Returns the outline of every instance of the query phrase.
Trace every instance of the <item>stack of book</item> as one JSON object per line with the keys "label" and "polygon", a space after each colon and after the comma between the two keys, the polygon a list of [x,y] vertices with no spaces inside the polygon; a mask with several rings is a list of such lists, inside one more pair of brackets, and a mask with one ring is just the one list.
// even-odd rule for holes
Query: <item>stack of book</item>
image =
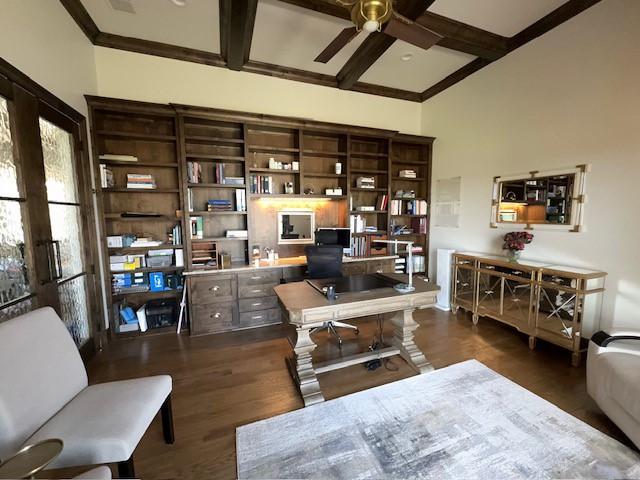
{"label": "stack of book", "polygon": [[400,170],[399,173],[399,177],[404,178],[417,178],[417,175],[415,170]]}
{"label": "stack of book", "polygon": [[207,211],[211,212],[220,211],[233,211],[232,205],[230,200],[222,199],[212,199],[207,201]]}
{"label": "stack of book", "polygon": [[200,162],[187,162],[187,169],[188,183],[197,184],[202,182],[202,168]]}
{"label": "stack of book", "polygon": [[104,164],[100,164],[100,170],[101,188],[113,188],[115,185],[113,174],[112,170],[111,170]]}
{"label": "stack of book", "polygon": [[395,273],[406,273],[405,271],[406,261],[405,257],[399,257],[395,259],[395,270],[394,268]]}
{"label": "stack of book", "polygon": [[156,187],[155,181],[153,175],[149,174],[127,174],[127,188],[132,189],[155,189]]}
{"label": "stack of book", "polygon": [[374,189],[375,187],[375,177],[370,176],[372,177],[357,177],[356,182],[356,184],[357,188],[368,189]]}
{"label": "stack of book", "polygon": [[256,175],[250,175],[250,193],[257,194],[274,194],[274,184],[272,176]]}

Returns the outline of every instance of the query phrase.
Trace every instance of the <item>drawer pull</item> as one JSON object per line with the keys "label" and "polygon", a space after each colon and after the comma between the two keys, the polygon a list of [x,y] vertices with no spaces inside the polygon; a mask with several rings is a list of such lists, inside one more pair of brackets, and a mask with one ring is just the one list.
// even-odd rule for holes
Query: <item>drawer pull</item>
{"label": "drawer pull", "polygon": [[253,293],[259,293],[263,290],[259,289],[255,289],[250,291]]}
{"label": "drawer pull", "polygon": [[221,314],[218,312],[214,313],[216,314],[212,314],[211,313],[210,318],[214,318],[217,319],[221,317]]}
{"label": "drawer pull", "polygon": [[258,280],[264,278],[263,276],[258,275],[256,276],[249,277],[253,280]]}
{"label": "drawer pull", "polygon": [[209,290],[213,292],[217,292],[218,291],[220,287],[217,285],[214,286],[209,289]]}
{"label": "drawer pull", "polygon": [[485,290],[484,293],[488,295],[492,294],[495,292],[492,290]]}
{"label": "drawer pull", "polygon": [[256,303],[252,303],[251,306],[261,306],[262,304],[262,302],[254,302]]}
{"label": "drawer pull", "polygon": [[488,265],[484,267],[487,269],[490,270],[495,270],[496,267],[494,266]]}
{"label": "drawer pull", "polygon": [[465,283],[467,282],[461,284],[462,287],[466,287],[469,286],[469,283]]}
{"label": "drawer pull", "polygon": [[257,320],[263,318],[263,315],[253,315],[252,318],[253,320]]}

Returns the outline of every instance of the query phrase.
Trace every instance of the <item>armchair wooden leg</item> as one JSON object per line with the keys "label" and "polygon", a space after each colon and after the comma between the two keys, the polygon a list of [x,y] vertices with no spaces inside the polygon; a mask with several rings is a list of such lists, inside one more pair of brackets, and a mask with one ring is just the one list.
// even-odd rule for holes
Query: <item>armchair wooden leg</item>
{"label": "armchair wooden leg", "polygon": [[118,477],[121,479],[131,479],[135,478],[135,472],[133,458],[133,454],[128,460],[120,462],[119,461],[117,465],[118,469]]}
{"label": "armchair wooden leg", "polygon": [[164,439],[167,444],[173,444],[175,440],[174,435],[174,430],[172,408],[171,398],[171,394],[169,394],[166,399],[161,408],[162,423]]}

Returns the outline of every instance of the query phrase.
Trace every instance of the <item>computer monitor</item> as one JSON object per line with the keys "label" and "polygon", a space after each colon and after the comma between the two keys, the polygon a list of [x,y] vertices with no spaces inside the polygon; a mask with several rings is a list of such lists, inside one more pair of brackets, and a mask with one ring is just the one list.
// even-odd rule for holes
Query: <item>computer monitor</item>
{"label": "computer monitor", "polygon": [[349,228],[317,228],[315,235],[315,241],[316,245],[338,245],[343,247],[343,253],[346,255],[350,254],[351,250],[351,236]]}

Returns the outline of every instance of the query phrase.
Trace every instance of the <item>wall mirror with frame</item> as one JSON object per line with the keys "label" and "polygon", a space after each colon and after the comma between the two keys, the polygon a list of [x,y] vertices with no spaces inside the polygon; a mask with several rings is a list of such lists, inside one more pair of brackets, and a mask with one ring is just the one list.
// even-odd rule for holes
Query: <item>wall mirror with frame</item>
{"label": "wall mirror with frame", "polygon": [[315,213],[312,211],[278,211],[278,244],[314,244],[315,219]]}
{"label": "wall mirror with frame", "polygon": [[491,220],[491,227],[522,225],[529,229],[540,228],[551,228],[562,229],[576,232],[581,230],[582,226],[583,207],[585,198],[585,176],[587,169],[586,164],[573,168],[531,172],[527,174],[494,177]]}

